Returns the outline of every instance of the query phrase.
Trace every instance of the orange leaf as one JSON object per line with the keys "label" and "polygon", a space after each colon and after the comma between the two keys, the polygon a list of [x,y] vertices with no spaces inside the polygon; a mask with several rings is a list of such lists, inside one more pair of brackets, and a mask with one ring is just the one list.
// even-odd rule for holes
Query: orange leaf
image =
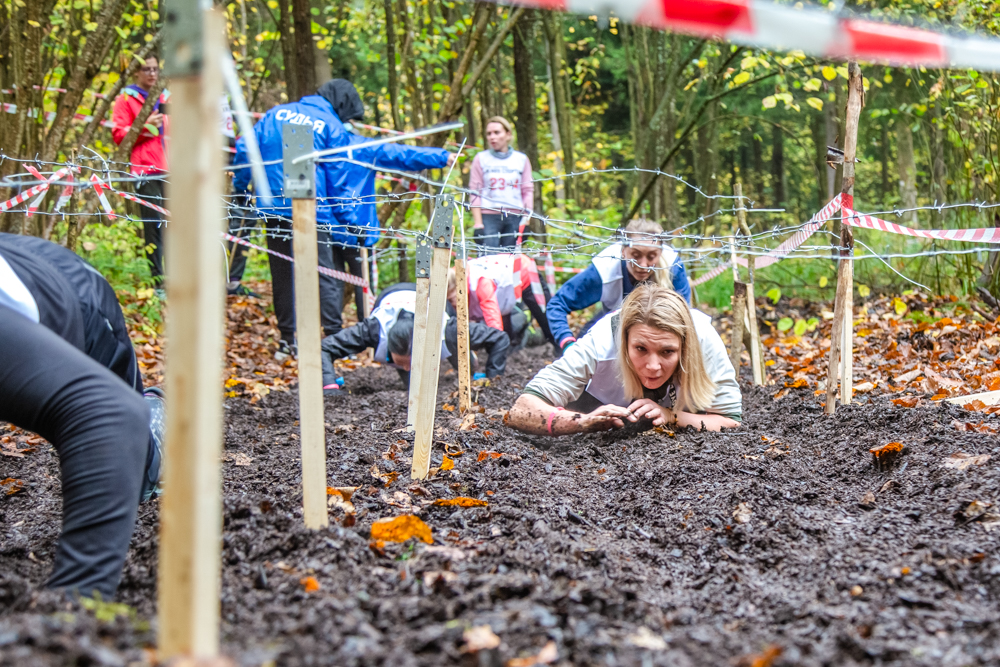
{"label": "orange leaf", "polygon": [[808,386],[808,382],[804,379],[800,378],[790,383],[785,383],[785,387],[792,388],[800,388]]}
{"label": "orange leaf", "polygon": [[898,406],[906,408],[913,408],[918,404],[919,400],[916,396],[908,396],[902,398],[892,399],[892,403]]}
{"label": "orange leaf", "polygon": [[439,506],[473,507],[481,507],[488,506],[487,501],[466,497],[457,497],[449,499],[437,499],[432,505]]}
{"label": "orange leaf", "polygon": [[556,662],[558,658],[557,644],[553,641],[549,641],[536,655],[523,658],[516,658],[508,660],[505,667],[535,667],[538,665],[544,665]]}
{"label": "orange leaf", "polygon": [[455,410],[455,406],[450,404],[442,404],[442,409],[446,411],[452,412]]}
{"label": "orange leaf", "polygon": [[483,432],[484,437],[485,436],[489,436],[492,435],[491,431],[487,431],[489,430]]}
{"label": "orange leaf", "polygon": [[941,392],[934,394],[931,398],[931,400],[938,401],[936,400],[941,400],[946,398],[950,395],[946,392]]}
{"label": "orange leaf", "polygon": [[431,545],[433,541],[431,528],[418,517],[411,515],[404,515],[393,518],[379,520],[372,524],[371,533],[372,539],[378,541],[405,542],[413,537]]}
{"label": "orange leaf", "polygon": [[317,579],[313,576],[310,576],[300,579],[300,584],[302,584],[306,593],[314,592],[320,589],[321,587]]}
{"label": "orange leaf", "polygon": [[449,458],[446,453],[443,457],[443,461],[439,469],[443,471],[446,470],[450,470],[454,468],[454,459]]}
{"label": "orange leaf", "polygon": [[24,483],[22,480],[8,477],[0,481],[0,488],[2,488],[6,496],[8,496],[16,494],[24,488]]}
{"label": "orange leaf", "polygon": [[385,485],[388,486],[392,483],[398,478],[399,474],[398,472],[390,472],[382,474],[382,478]]}
{"label": "orange leaf", "polygon": [[868,450],[874,455],[876,459],[897,454],[902,452],[903,446],[902,442],[892,442],[878,448],[875,448]]}
{"label": "orange leaf", "polygon": [[477,458],[477,462],[481,462],[489,458],[498,459],[502,457],[502,453],[486,451],[480,451]]}
{"label": "orange leaf", "polygon": [[599,475],[601,475],[605,473],[606,472],[606,468],[602,468],[597,471],[598,476]]}

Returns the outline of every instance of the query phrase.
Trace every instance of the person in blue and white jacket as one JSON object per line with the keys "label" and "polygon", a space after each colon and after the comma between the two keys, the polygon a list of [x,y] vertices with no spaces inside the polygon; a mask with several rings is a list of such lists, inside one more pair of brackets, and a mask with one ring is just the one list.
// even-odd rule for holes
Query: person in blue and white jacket
{"label": "person in blue and white jacket", "polygon": [[724,345],[707,314],[690,309],[678,292],[647,282],[635,288],[618,311],[605,315],[582,339],[555,362],[541,370],[526,386],[504,420],[509,426],[528,433],[558,435],[607,430],[642,421],[650,427],[665,425],[690,426],[712,431],[739,426],[742,413],[742,398],[735,372]]}
{"label": "person in blue and white jacket", "polygon": [[630,222],[625,229],[626,243],[615,243],[596,255],[587,269],[564,284],[547,305],[547,315],[551,332],[560,349],[564,351],[577,340],[568,323],[568,313],[584,309],[598,302],[602,303],[602,310],[580,331],[580,337],[605,314],[618,309],[637,284],[649,281],[671,288],[680,294],[690,303],[691,291],[685,270],[676,252],[660,240],[664,230],[659,224],[649,220],[637,219]]}

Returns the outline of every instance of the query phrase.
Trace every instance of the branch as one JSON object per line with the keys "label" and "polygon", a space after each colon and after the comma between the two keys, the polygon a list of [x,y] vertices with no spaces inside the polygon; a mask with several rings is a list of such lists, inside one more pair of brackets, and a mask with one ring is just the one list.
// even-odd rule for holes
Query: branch
{"label": "branch", "polygon": [[518,7],[509,17],[488,48],[482,59],[470,76],[468,80],[462,88],[461,94],[463,98],[470,94],[478,80],[490,65],[493,58],[507,36],[516,23],[526,11],[526,7]]}

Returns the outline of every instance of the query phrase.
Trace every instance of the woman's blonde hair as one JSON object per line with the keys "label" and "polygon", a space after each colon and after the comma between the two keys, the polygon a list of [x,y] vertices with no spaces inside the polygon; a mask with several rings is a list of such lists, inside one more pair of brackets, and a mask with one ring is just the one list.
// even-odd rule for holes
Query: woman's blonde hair
{"label": "woman's blonde hair", "polygon": [[[501,116],[493,116],[488,119],[486,125],[487,126],[491,123],[497,123],[501,125],[508,133],[513,133],[513,127],[511,123],[505,118]],[[485,125],[483,129],[485,135]]]}
{"label": "woman's blonde hair", "polygon": [[678,366],[669,380],[677,379],[678,399],[675,409],[691,412],[701,412],[711,405],[715,392],[715,384],[706,373],[700,344],[688,305],[682,296],[673,290],[649,283],[637,285],[625,300],[620,311],[618,330],[615,335],[621,376],[627,399],[634,400],[644,397],[644,388],[628,354],[629,331],[636,325],[643,324],[659,330],[675,334],[681,341]]}
{"label": "woman's blonde hair", "polygon": [[[665,232],[660,224],[648,219],[638,218],[630,221],[624,231],[626,239],[633,244],[661,247],[662,243],[661,235]],[[672,280],[670,274],[670,268],[662,252],[652,273],[654,281],[660,286],[669,289],[673,289]]]}

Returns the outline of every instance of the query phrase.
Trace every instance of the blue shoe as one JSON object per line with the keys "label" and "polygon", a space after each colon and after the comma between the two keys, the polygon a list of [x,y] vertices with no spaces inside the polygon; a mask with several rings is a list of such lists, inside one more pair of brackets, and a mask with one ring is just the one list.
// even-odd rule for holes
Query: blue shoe
{"label": "blue shoe", "polygon": [[165,394],[160,388],[152,387],[144,390],[143,396],[150,408],[150,431],[151,451],[147,458],[147,463],[144,475],[141,493],[141,501],[145,502],[159,496],[162,492],[160,481],[162,467],[165,425]]}

